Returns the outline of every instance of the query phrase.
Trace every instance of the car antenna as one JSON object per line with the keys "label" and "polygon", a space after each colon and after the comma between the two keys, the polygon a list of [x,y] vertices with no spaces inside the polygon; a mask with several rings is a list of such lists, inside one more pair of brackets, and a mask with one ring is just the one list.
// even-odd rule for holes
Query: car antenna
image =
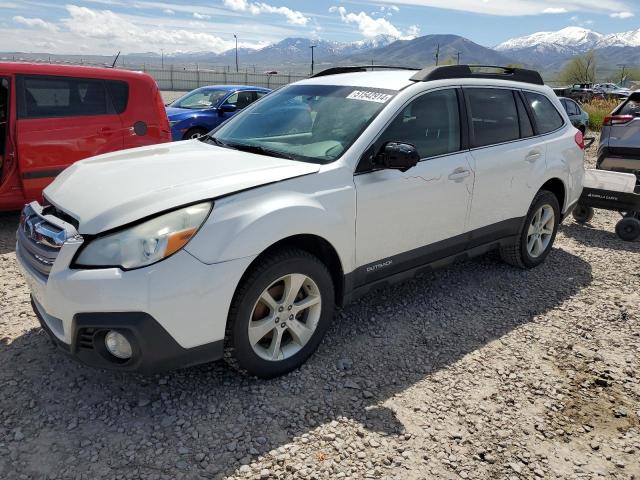
{"label": "car antenna", "polygon": [[119,57],[121,52],[119,51],[116,56],[111,66],[111,68],[115,68],[116,63]]}

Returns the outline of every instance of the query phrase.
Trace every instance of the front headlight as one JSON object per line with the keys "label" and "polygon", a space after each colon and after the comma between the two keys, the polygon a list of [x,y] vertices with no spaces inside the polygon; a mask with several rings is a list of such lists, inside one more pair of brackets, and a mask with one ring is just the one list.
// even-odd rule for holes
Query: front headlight
{"label": "front headlight", "polygon": [[166,258],[183,248],[196,233],[211,211],[212,202],[204,202],[164,214],[129,228],[110,234],[99,237],[91,241],[82,249],[75,263],[79,267],[121,267],[125,269],[132,269],[150,265]]}

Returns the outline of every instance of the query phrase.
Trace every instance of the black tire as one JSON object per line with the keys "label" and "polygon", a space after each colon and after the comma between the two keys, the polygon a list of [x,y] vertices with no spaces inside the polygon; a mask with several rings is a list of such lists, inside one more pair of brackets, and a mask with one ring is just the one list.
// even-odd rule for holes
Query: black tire
{"label": "black tire", "polygon": [[595,210],[591,207],[586,207],[582,205],[578,204],[573,210],[572,215],[575,221],[580,224],[585,224],[590,222],[593,218],[595,214]]}
{"label": "black tire", "polygon": [[640,221],[636,218],[630,216],[622,219],[616,225],[616,233],[620,239],[631,242],[636,240],[636,239],[640,238]]}
{"label": "black tire", "polygon": [[[228,350],[240,368],[249,374],[262,378],[271,378],[282,375],[298,368],[312,355],[319,345],[332,321],[335,307],[335,297],[333,280],[326,266],[318,258],[303,250],[292,248],[288,248],[267,255],[256,263],[244,278],[234,295],[228,319]],[[320,316],[315,330],[305,345],[296,354],[281,360],[266,360],[255,352],[249,340],[249,322],[259,297],[267,288],[279,279],[289,274],[303,274],[313,280],[317,286],[320,294]]]}
{"label": "black tire", "polygon": [[[560,214],[560,209],[557,197],[551,192],[544,190],[540,190],[534,198],[530,208],[521,227],[516,240],[512,243],[500,246],[500,253],[503,260],[509,264],[521,268],[527,269],[534,268],[543,263],[550,252],[553,246],[558,229]],[[534,257],[529,253],[527,248],[528,228],[532,221],[535,214],[545,205],[549,206],[553,209],[554,215],[554,228],[548,244],[545,250],[539,256]]]}
{"label": "black tire", "polygon": [[208,130],[204,128],[200,127],[194,127],[186,131],[183,137],[184,140],[195,139],[207,134]]}

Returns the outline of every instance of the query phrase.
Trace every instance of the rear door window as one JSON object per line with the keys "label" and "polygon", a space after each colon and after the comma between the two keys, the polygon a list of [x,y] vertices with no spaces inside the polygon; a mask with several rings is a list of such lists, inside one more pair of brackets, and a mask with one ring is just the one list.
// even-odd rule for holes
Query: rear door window
{"label": "rear door window", "polygon": [[472,147],[481,147],[520,139],[519,113],[517,109],[513,91],[505,89],[477,88],[469,88],[465,90],[472,123]]}
{"label": "rear door window", "polygon": [[544,134],[552,132],[561,128],[564,124],[563,118],[549,99],[545,96],[541,94],[529,92],[525,92],[525,97],[532,111],[538,131],[538,134]]}
{"label": "rear door window", "polygon": [[104,115],[111,113],[104,80],[66,77],[36,76],[24,76],[17,79],[19,84],[18,91],[18,114],[20,118],[38,118]]}

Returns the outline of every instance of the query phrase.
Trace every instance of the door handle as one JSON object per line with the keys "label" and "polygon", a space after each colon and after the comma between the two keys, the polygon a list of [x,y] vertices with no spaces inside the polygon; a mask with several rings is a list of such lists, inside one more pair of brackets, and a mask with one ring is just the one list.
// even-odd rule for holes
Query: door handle
{"label": "door handle", "polygon": [[525,158],[525,160],[530,163],[534,163],[535,162],[539,159],[541,158],[541,153],[537,151],[531,151]]}
{"label": "door handle", "polygon": [[448,178],[453,181],[459,182],[468,177],[472,174],[469,170],[463,168],[459,168],[455,170],[448,176]]}

